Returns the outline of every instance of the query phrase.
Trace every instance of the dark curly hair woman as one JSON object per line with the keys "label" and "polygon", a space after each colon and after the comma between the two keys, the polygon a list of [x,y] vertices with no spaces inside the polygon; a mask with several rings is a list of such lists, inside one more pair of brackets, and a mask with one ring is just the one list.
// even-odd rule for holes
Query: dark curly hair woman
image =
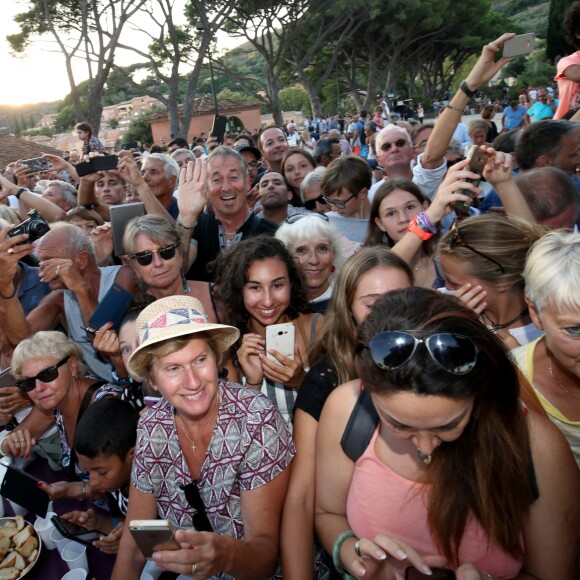
{"label": "dark curly hair woman", "polygon": [[[261,390],[275,403],[286,420],[290,420],[298,389],[309,367],[308,357],[321,322],[322,317],[311,312],[301,274],[292,257],[282,242],[271,237],[259,236],[241,242],[217,259],[213,265],[215,273],[215,295],[224,305],[228,322],[240,330],[241,338],[234,346],[235,361],[246,386]],[[267,349],[266,330],[269,325],[291,323],[290,333],[294,332],[294,352],[287,356],[274,349]]]}

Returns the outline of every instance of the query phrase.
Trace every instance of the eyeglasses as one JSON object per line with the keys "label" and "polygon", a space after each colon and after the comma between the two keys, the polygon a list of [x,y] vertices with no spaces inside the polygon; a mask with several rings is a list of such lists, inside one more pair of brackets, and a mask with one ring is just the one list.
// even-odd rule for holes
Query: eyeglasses
{"label": "eyeglasses", "polygon": [[383,143],[380,147],[381,151],[388,152],[394,145],[398,148],[402,148],[409,145],[408,141],[402,138],[401,138],[392,143]]}
{"label": "eyeglasses", "polygon": [[[417,338],[408,331],[386,331],[376,335],[366,346],[369,350],[374,363],[383,370],[396,370],[408,362],[414,354],[419,344],[424,344],[431,358],[446,372],[456,375],[463,375],[469,373],[474,367],[477,361],[478,350],[471,339],[459,334],[443,332],[432,334],[424,339]],[[412,331],[421,333],[423,331]]]}
{"label": "eyeglasses", "polygon": [[293,224],[299,221],[303,218],[308,217],[313,217],[324,221],[329,222],[329,218],[326,215],[318,213],[306,213],[304,214],[296,214],[286,219],[285,223],[289,224]]}
{"label": "eyeglasses", "polygon": [[204,531],[213,532],[213,528],[207,516],[205,506],[201,498],[198,486],[195,481],[191,483],[182,487],[187,501],[190,506],[195,509],[195,513],[191,516],[192,522],[197,532],[198,531]]}
{"label": "eyeglasses", "polygon": [[343,200],[334,200],[325,196],[322,196],[324,203],[332,205],[339,209],[343,209],[345,208],[347,203],[352,199],[357,197],[357,194],[351,194],[347,199]]}
{"label": "eyeglasses", "polygon": [[505,274],[505,269],[502,264],[471,246],[464,241],[459,231],[456,219],[453,224],[451,230],[453,234],[450,241],[450,247],[453,248],[457,246],[464,247],[480,256],[490,262],[496,265],[500,270],[502,274]]}
{"label": "eyeglasses", "polygon": [[28,377],[19,379],[14,383],[20,390],[26,393],[36,389],[36,381],[39,380],[42,382],[47,383],[54,381],[59,375],[59,368],[63,365],[70,359],[71,355],[69,355],[56,364],[43,370],[33,377]]}
{"label": "eyeglasses", "polygon": [[158,253],[160,257],[164,260],[170,260],[175,256],[177,248],[179,248],[181,244],[172,244],[160,248],[155,250],[149,250],[136,253],[130,256],[131,259],[136,259],[138,263],[142,266],[147,266],[151,264],[153,260],[153,254]]}
{"label": "eyeglasses", "polygon": [[307,210],[311,211],[315,209],[317,203],[324,204],[326,203],[323,197],[319,195],[319,197],[304,202],[304,206]]}

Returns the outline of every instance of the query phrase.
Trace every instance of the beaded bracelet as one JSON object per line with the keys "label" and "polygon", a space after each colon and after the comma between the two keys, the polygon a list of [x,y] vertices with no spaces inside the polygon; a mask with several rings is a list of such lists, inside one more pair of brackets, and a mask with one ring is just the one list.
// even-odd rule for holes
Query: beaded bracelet
{"label": "beaded bracelet", "polygon": [[407,228],[408,231],[418,236],[421,240],[426,241],[430,239],[434,234],[426,231],[419,226],[417,218],[416,216],[411,222]]}
{"label": "beaded bracelet", "polygon": [[343,543],[348,539],[356,536],[352,530],[346,530],[339,535],[334,544],[332,553],[333,563],[338,573],[346,580],[354,579],[354,577],[347,573],[342,566],[340,559],[340,551]]}
{"label": "beaded bracelet", "polygon": [[446,107],[448,109],[450,109],[459,112],[463,114],[464,110],[464,109],[452,106],[451,104],[447,104]]}
{"label": "beaded bracelet", "polygon": [[425,231],[433,234],[437,233],[437,229],[435,225],[431,221],[425,212],[420,212],[417,216],[417,224]]}

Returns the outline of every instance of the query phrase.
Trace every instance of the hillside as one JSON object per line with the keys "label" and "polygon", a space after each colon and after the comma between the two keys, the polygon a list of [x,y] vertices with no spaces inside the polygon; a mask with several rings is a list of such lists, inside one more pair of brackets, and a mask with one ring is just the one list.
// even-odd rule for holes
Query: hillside
{"label": "hillside", "polygon": [[543,0],[497,0],[492,3],[492,10],[506,14],[516,24],[525,32],[535,32],[538,37],[545,38],[548,24],[548,18],[550,3]]}

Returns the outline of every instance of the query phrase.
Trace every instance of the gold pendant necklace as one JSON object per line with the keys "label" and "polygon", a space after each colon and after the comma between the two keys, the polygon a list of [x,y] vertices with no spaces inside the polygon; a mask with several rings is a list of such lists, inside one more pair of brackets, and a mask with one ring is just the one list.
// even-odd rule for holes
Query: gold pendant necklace
{"label": "gold pendant necklace", "polygon": [[[182,426],[183,433],[191,444],[192,453],[196,453],[197,447],[195,441],[190,437],[186,429],[184,419],[180,416],[179,416]],[[219,406],[220,398],[218,392],[217,399],[217,403],[211,413],[209,417],[203,425],[202,428],[206,428],[209,423],[213,417]]]}
{"label": "gold pendant necklace", "polygon": [[555,378],[552,367],[552,353],[548,350],[549,368],[549,373],[553,381],[565,392],[573,398],[577,400],[580,400],[579,396],[572,392],[565,386]]}

